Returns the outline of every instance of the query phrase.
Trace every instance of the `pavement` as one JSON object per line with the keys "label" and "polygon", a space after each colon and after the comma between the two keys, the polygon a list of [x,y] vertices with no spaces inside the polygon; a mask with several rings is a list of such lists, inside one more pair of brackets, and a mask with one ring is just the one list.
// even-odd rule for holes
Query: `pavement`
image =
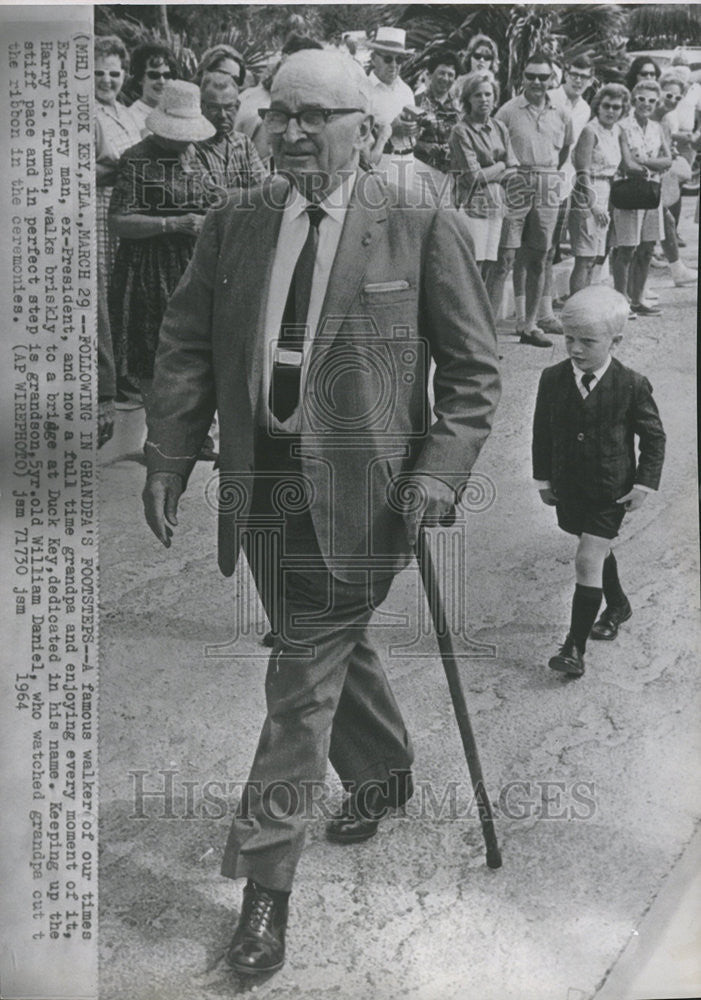
{"label": "pavement", "polygon": [[[380,651],[415,744],[417,793],[404,809],[382,822],[377,838],[352,848],[326,843],[321,817],[312,822],[291,901],[287,964],[277,975],[250,983],[239,981],[222,958],[237,918],[241,885],[220,878],[219,865],[238,784],[245,779],[264,713],[262,621],[245,567],[228,581],[215,568],[215,517],[206,499],[212,468],[199,463],[182,503],[175,545],[167,552],[150,535],[141,516],[143,410],[119,414],[116,437],[101,451],[101,739],[100,1000],[212,1000],[250,993],[273,1000],[332,998],[339,1000],[628,1000],[701,996],[699,857],[699,551],[696,480],[696,288],[674,288],[667,270],[653,270],[650,280],[664,315],[630,322],[618,357],[650,378],[667,432],[668,452],[661,490],[625,520],[617,548],[621,577],[635,612],[614,643],[589,643],[585,677],[565,682],[545,665],[567,630],[573,579],[573,541],[558,530],[530,481],[530,426],[537,382],[541,369],[565,356],[561,337],[551,351],[521,346],[501,323],[504,389],[493,432],[479,460],[478,490],[451,552],[467,596],[451,610],[466,695],[497,824],[504,866],[495,872],[485,866],[484,848],[446,685],[413,567],[398,576],[377,622]],[[689,266],[697,266],[693,200],[686,198],[681,227]],[[330,773],[331,805],[341,797],[338,782]]]}

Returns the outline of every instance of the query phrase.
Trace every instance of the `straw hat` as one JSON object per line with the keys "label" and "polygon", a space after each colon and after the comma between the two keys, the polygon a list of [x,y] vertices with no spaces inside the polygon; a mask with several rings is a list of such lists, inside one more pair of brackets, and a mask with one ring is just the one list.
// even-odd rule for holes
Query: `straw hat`
{"label": "straw hat", "polygon": [[392,27],[378,27],[376,31],[374,39],[368,42],[366,46],[375,51],[409,55],[413,54],[415,50],[406,48],[406,33],[403,29]]}
{"label": "straw hat", "polygon": [[150,112],[145,121],[146,126],[156,135],[168,139],[191,142],[200,141],[212,137],[217,130],[202,114],[200,108],[200,90],[197,85],[184,81],[167,81],[162,92],[158,106]]}

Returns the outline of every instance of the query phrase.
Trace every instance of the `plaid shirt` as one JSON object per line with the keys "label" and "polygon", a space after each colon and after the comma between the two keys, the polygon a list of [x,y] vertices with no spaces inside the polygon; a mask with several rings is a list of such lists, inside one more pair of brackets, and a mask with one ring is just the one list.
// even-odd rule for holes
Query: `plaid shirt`
{"label": "plaid shirt", "polygon": [[433,98],[427,90],[416,98],[416,104],[424,110],[426,116],[422,121],[419,134],[414,151],[416,158],[441,171],[447,172],[449,167],[449,154],[448,141],[452,129],[458,121],[460,113],[457,107],[448,94],[442,101]]}
{"label": "plaid shirt", "polygon": [[197,143],[195,147],[197,157],[204,167],[207,174],[207,185],[214,198],[218,192],[226,192],[239,188],[248,188],[261,183],[267,174],[266,170],[255,147],[247,136],[237,131]]}

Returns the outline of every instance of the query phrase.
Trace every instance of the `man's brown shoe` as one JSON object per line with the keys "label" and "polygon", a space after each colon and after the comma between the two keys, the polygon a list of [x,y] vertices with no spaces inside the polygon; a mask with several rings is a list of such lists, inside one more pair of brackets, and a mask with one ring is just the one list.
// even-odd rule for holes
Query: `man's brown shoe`
{"label": "man's brown shoe", "polygon": [[226,957],[229,965],[236,972],[246,975],[272,973],[283,966],[285,953],[285,933],[287,921],[289,893],[270,890],[249,879],[244,889],[241,915]]}
{"label": "man's brown shoe", "polygon": [[590,632],[590,638],[598,640],[611,640],[615,639],[618,633],[619,626],[628,620],[632,617],[632,609],[627,598],[624,603],[620,605],[612,607],[607,606],[602,614],[593,626]]}
{"label": "man's brown shoe", "polygon": [[557,654],[550,658],[548,666],[553,670],[567,675],[573,677],[579,677],[583,675],[585,671],[585,667],[583,655],[574,643],[570,635],[568,635],[564,643],[559,650]]}
{"label": "man's brown shoe", "polygon": [[370,839],[377,831],[380,821],[387,813],[390,808],[398,808],[405,804],[413,793],[414,787],[411,771],[407,770],[392,771],[390,781],[370,781],[363,784],[352,794],[346,796],[342,803],[340,812],[327,823],[326,834],[328,841],[339,844],[355,844]]}

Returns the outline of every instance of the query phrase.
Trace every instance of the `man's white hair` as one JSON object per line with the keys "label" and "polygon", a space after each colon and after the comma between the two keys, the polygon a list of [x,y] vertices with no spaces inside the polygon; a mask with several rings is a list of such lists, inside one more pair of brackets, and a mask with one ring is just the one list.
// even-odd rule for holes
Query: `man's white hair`
{"label": "man's white hair", "polygon": [[371,88],[367,77],[358,63],[348,54],[326,50],[309,49],[291,54],[282,64],[273,79],[271,90],[273,92],[286,78],[312,80],[318,76],[325,87],[329,87],[334,91],[347,92],[350,105],[364,111],[369,111],[371,100]]}

